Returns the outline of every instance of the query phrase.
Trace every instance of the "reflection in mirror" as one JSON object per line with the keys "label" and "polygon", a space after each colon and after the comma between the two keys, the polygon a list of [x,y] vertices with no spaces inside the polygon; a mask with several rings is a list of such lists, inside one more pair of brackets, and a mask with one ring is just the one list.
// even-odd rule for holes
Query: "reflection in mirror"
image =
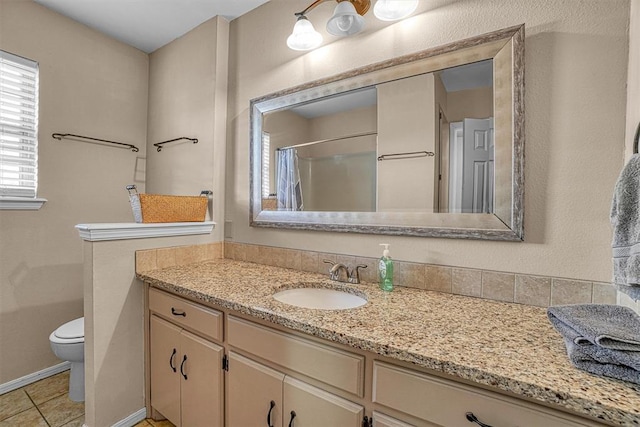
{"label": "reflection in mirror", "polygon": [[281,227],[412,235],[522,240],[523,56],[523,27],[514,27],[378,64],[253,100],[251,104],[252,141],[251,222],[253,226]]}
{"label": "reflection in mirror", "polygon": [[[397,80],[319,100],[308,104],[265,114],[263,125],[263,148],[271,166],[264,178],[268,184],[263,209],[321,211],[367,212],[401,211],[493,213],[493,74],[492,59]],[[269,208],[269,195],[275,199]],[[423,191],[415,191],[415,185],[422,187]]]}
{"label": "reflection in mirror", "polygon": [[493,213],[494,176],[493,85],[493,63],[491,59],[478,62],[451,68],[436,73],[442,86],[442,94],[437,105],[439,109],[439,145],[438,158],[440,171],[439,202],[437,211],[455,213]]}
{"label": "reflection in mirror", "polygon": [[[377,118],[376,87],[350,92],[286,110],[265,114],[263,129],[269,140],[269,162],[272,166],[268,171],[269,191],[276,199],[273,208],[280,210],[331,211],[376,211],[376,124]],[[297,155],[297,163],[288,168],[285,159],[294,159]],[[299,205],[286,203],[293,198],[297,198]],[[299,182],[289,183],[288,178],[295,179],[299,177]],[[295,173],[285,173],[293,168]],[[262,150],[268,150],[265,144]]]}

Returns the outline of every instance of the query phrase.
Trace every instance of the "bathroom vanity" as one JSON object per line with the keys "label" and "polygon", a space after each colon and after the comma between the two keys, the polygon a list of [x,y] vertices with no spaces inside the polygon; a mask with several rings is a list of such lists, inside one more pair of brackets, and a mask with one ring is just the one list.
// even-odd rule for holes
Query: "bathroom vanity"
{"label": "bathroom vanity", "polygon": [[[590,375],[570,366],[562,340],[549,324],[543,308],[485,300],[400,287],[387,295],[372,284],[344,285],[321,275],[225,259],[139,273],[147,288],[147,407],[153,417],[166,417],[179,427],[204,424],[214,426],[385,426],[472,426],[475,419],[492,426],[575,426],[640,424],[640,386]],[[300,287],[344,289],[366,296],[367,305],[347,310],[310,310],[278,302],[271,296],[280,290]]]}

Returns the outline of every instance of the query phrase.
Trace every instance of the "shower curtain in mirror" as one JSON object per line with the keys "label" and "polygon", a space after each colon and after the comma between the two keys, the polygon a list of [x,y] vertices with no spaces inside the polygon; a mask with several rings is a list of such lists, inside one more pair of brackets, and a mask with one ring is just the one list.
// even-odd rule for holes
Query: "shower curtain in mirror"
{"label": "shower curtain in mirror", "polygon": [[297,153],[295,149],[280,149],[276,151],[277,161],[277,206],[278,210],[300,211],[303,210],[303,201],[302,196]]}

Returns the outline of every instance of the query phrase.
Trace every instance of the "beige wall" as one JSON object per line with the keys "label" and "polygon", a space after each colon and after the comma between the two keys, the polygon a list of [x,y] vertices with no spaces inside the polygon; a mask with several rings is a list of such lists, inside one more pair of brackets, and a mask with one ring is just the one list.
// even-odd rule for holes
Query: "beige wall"
{"label": "beige wall", "polygon": [[[377,132],[377,106],[358,108],[326,116],[309,119],[309,141],[315,141],[362,133]],[[313,145],[298,149],[299,155],[309,157],[320,157],[338,154],[356,153],[366,151],[376,151],[376,135],[345,139],[332,142]]]}
{"label": "beige wall", "polygon": [[[377,85],[378,101],[378,156],[425,151],[435,153],[436,123],[435,78],[433,72]],[[377,162],[377,212],[399,211],[420,212],[433,212],[434,206],[435,172],[435,156],[433,157],[419,157],[381,161]]]}
{"label": "beige wall", "polygon": [[[164,267],[217,258],[221,251],[210,248],[216,244],[205,245],[210,239],[210,234],[198,235],[110,241],[82,242],[85,260],[84,266],[85,282],[84,293],[85,321],[85,425],[89,427],[111,426],[145,407],[145,393],[144,288],[143,283],[135,278],[136,264],[136,250],[163,248],[162,252],[149,261],[154,265]],[[190,245],[202,245],[195,249]]]}
{"label": "beige wall", "polygon": [[640,78],[637,77],[640,75],[640,0],[631,0],[630,12],[629,41],[629,57],[627,87],[627,113],[625,145],[626,148],[625,153],[628,159],[633,152],[633,140],[636,130],[640,123]]}
{"label": "beige wall", "polygon": [[[88,222],[131,222],[132,217],[125,186],[133,182],[144,191],[144,167],[146,132],[148,57],[142,52],[102,35],[30,1],[2,1],[0,5],[0,49],[38,61],[40,70],[39,144],[39,196],[49,200],[40,211],[0,211],[0,385],[61,362],[50,351],[48,336],[56,327],[83,314],[83,264],[82,243],[73,225]],[[57,141],[50,138],[53,132],[71,133],[134,144],[141,149],[137,154],[129,150],[71,141]]]}
{"label": "beige wall", "polygon": [[[213,190],[213,216],[210,203],[209,217],[219,223],[223,223],[224,209],[224,181],[226,125],[228,50],[228,22],[219,16],[204,23],[175,41],[153,52],[149,57],[149,105],[148,132],[147,189],[149,193],[184,195],[197,195],[202,190]],[[198,139],[197,145],[187,141],[170,143],[163,146],[160,153],[151,144],[183,136]],[[217,227],[211,236],[214,241],[222,240],[223,227]]]}
{"label": "beige wall", "polygon": [[[389,241],[395,258],[410,261],[607,282],[611,276],[610,227],[608,217],[613,185],[622,166],[625,119],[625,86],[627,67],[629,4],[627,0],[567,2],[563,0],[519,1],[498,0],[421,2],[415,16],[399,23],[384,24],[367,15],[368,29],[360,35],[339,39],[326,34],[323,46],[307,54],[288,50],[284,41],[291,31],[296,4],[283,0],[273,0],[231,23],[229,106],[230,126],[226,220],[233,220],[233,239],[242,242],[376,257],[379,251],[378,242]],[[526,23],[526,90],[525,243],[516,243],[294,231],[252,228],[248,226],[249,170],[249,99],[368,64],[521,23]],[[317,29],[322,28],[333,8],[321,4],[310,17]]]}
{"label": "beige wall", "polygon": [[[334,114],[313,118],[309,120],[309,141],[319,141],[325,139],[336,138],[361,133],[376,132],[377,128],[377,105],[372,106],[352,109]],[[356,153],[362,151],[376,151],[375,140],[375,136],[370,137],[346,139],[330,143],[311,145],[304,148],[310,156],[320,156],[338,153]]]}
{"label": "beige wall", "polygon": [[[626,122],[626,131],[624,140],[625,148],[625,161],[629,159],[633,153],[633,142],[636,130],[640,123],[640,80],[638,77],[640,74],[640,0],[631,0],[630,11],[629,40],[629,57],[627,81],[627,99]],[[618,299],[618,303],[633,308],[640,313],[640,301],[634,301],[624,293],[619,292]]]}
{"label": "beige wall", "polygon": [[461,121],[465,118],[476,118],[480,119],[493,117],[493,87],[484,87],[482,88],[471,89],[452,92],[447,93],[447,106],[446,110],[447,119],[451,122]]}

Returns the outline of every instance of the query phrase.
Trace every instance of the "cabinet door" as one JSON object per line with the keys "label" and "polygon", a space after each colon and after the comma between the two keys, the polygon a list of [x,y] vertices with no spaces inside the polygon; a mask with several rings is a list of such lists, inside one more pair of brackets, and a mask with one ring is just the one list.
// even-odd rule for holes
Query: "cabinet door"
{"label": "cabinet door", "polygon": [[153,315],[150,321],[150,350],[151,392],[150,397],[152,407],[178,427],[180,427],[180,376],[178,372],[180,361],[180,328]]}
{"label": "cabinet door", "polygon": [[181,345],[182,353],[178,370],[181,380],[182,426],[187,427],[223,427],[223,375],[222,366],[223,348],[211,342],[183,330],[181,334]]}
{"label": "cabinet door", "polygon": [[[271,422],[271,427],[282,427],[282,399],[284,374],[276,371],[233,352],[229,352],[229,370],[227,378],[227,392],[228,400],[227,426],[269,427],[267,421]],[[271,401],[276,404],[271,408]]]}
{"label": "cabinet door", "polygon": [[[285,423],[289,423],[293,427],[324,427],[328,426],[353,427],[361,427],[364,411],[363,407],[354,403],[287,376],[284,381],[284,411]],[[292,412],[295,412],[295,416],[291,424]]]}

